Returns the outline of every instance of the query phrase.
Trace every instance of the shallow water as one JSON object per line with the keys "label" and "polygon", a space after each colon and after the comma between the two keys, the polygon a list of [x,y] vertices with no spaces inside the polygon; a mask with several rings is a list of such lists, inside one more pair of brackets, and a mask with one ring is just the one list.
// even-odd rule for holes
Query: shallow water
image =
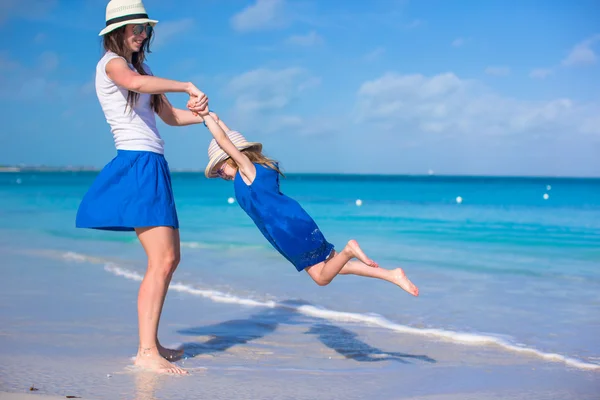
{"label": "shallow water", "polygon": [[[554,374],[597,375],[600,364],[600,208],[600,180],[483,178],[292,176],[282,182],[282,191],[299,200],[338,249],[350,238],[358,239],[366,252],[384,267],[402,266],[421,291],[416,299],[389,283],[357,277],[340,277],[322,289],[278,255],[236,204],[227,204],[233,188],[228,182],[208,181],[193,173],[175,174],[173,181],[181,225],[182,262],[175,275],[166,307],[165,320],[177,319],[161,329],[174,342],[191,344],[188,365],[196,369],[214,363],[231,374],[261,375],[273,370],[310,374],[327,369],[314,363],[333,357],[334,370],[368,374],[381,369],[392,375],[408,362],[422,374],[441,374],[438,369],[459,365],[470,370],[501,369],[502,364],[515,366],[508,375],[531,363]],[[144,255],[133,234],[74,229],[74,217],[78,203],[93,179],[94,173],[0,173],[0,253],[12,266],[2,265],[6,285],[22,300],[18,308],[3,307],[7,332],[21,332],[15,322],[40,304],[51,305],[54,298],[85,296],[86,311],[92,320],[104,314],[103,307],[116,310],[114,335],[128,342],[113,346],[116,357],[129,342],[135,350],[135,292],[144,270]],[[51,329],[64,325],[65,335],[86,336],[103,327],[73,325],[67,309],[50,306],[43,315]],[[74,340],[72,357],[94,357],[93,350]],[[39,328],[33,328],[30,346],[40,346]],[[3,336],[2,354],[9,356],[13,348]],[[417,354],[437,360],[433,363],[412,356]],[[81,291],[81,282],[88,282],[89,291]],[[68,272],[69,281],[55,279]],[[42,292],[45,282],[56,282]],[[355,206],[355,199],[362,199],[362,207]],[[107,352],[104,346],[99,346],[98,354]],[[249,368],[252,359],[261,362]],[[24,343],[25,335],[14,343]]]}

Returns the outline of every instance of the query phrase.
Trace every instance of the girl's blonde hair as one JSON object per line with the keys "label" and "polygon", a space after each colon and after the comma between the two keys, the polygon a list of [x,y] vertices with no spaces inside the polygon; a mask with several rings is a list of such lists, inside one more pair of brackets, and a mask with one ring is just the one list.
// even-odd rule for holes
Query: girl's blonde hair
{"label": "girl's blonde hair", "polygon": [[[252,163],[256,163],[272,169],[282,176],[285,177],[285,176],[278,166],[278,162],[266,156],[260,151],[254,147],[250,147],[241,151],[244,155],[245,154]],[[239,168],[235,162],[232,158],[228,158],[226,161],[227,164],[234,168]]]}

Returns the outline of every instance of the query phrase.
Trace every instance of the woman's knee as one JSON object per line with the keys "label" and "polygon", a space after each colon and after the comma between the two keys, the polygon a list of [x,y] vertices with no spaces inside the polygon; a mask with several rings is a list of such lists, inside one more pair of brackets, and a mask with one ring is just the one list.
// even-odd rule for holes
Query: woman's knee
{"label": "woman's knee", "polygon": [[168,256],[165,262],[165,266],[171,270],[171,273],[175,271],[179,264],[181,259],[180,252],[174,252]]}
{"label": "woman's knee", "polygon": [[148,264],[149,272],[157,274],[168,279],[176,269],[180,261],[179,238],[178,231],[174,231],[170,228],[166,227],[151,227],[149,228],[140,228],[136,229],[139,239],[143,246],[148,257]]}
{"label": "woman's knee", "polygon": [[174,272],[179,264],[180,260],[180,253],[173,251],[169,251],[153,259],[149,260],[149,266],[157,273],[165,277],[170,277]]}

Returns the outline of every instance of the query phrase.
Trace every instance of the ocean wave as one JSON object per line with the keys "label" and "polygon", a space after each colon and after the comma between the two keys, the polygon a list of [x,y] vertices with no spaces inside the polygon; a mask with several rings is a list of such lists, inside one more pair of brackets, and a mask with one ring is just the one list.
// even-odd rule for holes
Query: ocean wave
{"label": "ocean wave", "polygon": [[[256,306],[273,308],[278,304],[273,301],[262,302],[251,299],[239,297],[215,290],[205,289],[199,289],[182,283],[172,282],[169,287],[169,289],[202,297],[218,302],[244,305],[249,306]],[[118,276],[121,276],[134,281],[142,281],[143,276],[137,272],[128,270],[111,263],[107,263],[104,267],[106,271]]]}
{"label": "ocean wave", "polygon": [[[549,353],[530,347],[515,344],[496,336],[431,328],[417,328],[397,323],[378,315],[336,311],[312,305],[294,305],[272,301],[261,301],[242,297],[214,290],[197,288],[181,282],[175,282],[170,284],[170,289],[189,294],[202,297],[217,302],[257,307],[278,308],[284,308],[308,316],[332,321],[360,323],[366,325],[379,327],[401,333],[416,335],[468,345],[479,346],[493,345],[512,352],[538,357],[545,360],[555,362],[561,362],[571,367],[588,370],[600,370],[600,364],[591,363],[555,353]],[[144,277],[138,273],[108,262],[104,267],[107,272],[136,281],[141,281]]]}
{"label": "ocean wave", "polygon": [[[587,362],[574,358],[555,353],[544,352],[535,348],[516,344],[508,340],[491,335],[464,332],[433,328],[417,328],[397,323],[376,314],[366,314],[337,311],[318,306],[302,304],[295,305],[288,302],[264,301],[237,296],[232,294],[210,289],[197,288],[183,282],[172,282],[169,289],[205,298],[214,302],[243,305],[244,306],[287,309],[307,316],[331,321],[356,323],[388,329],[396,332],[427,337],[466,345],[479,346],[491,345],[509,351],[537,357],[551,362],[561,362],[571,367],[587,370],[600,370],[600,364]],[[111,274],[135,281],[142,281],[143,277],[140,273],[123,267],[108,259],[73,252],[62,253],[62,258],[72,261],[104,265],[104,269]]]}
{"label": "ocean wave", "polygon": [[95,257],[82,254],[74,252],[66,252],[62,254],[63,258],[70,261],[84,262],[93,263],[102,263],[106,261],[106,259],[99,257]]}
{"label": "ocean wave", "polygon": [[[51,236],[75,240],[92,240],[102,242],[110,242],[136,245],[140,242],[136,236],[120,234],[122,235],[115,235],[93,234],[83,235],[77,232],[47,229],[43,232]],[[180,241],[181,248],[216,250],[238,251],[259,250],[269,249],[268,245],[256,245],[244,243],[237,243],[229,241],[225,242],[191,241]]]}
{"label": "ocean wave", "polygon": [[239,243],[233,243],[229,242],[225,243],[216,243],[196,241],[182,241],[180,245],[182,248],[199,249],[213,249],[235,251],[239,251],[243,252],[249,250],[261,250],[269,247],[262,245],[254,245]]}
{"label": "ocean wave", "polygon": [[120,234],[114,234],[110,235],[98,232],[91,233],[85,232],[75,232],[68,230],[48,229],[41,231],[50,236],[74,240],[90,240],[102,242],[127,243],[135,244],[139,242],[136,236],[129,235],[124,232],[120,232]]}

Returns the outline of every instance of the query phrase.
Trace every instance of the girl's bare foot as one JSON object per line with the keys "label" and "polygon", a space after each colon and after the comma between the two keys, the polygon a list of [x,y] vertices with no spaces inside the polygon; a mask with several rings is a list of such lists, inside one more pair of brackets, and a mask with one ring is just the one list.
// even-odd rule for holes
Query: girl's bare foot
{"label": "girl's bare foot", "polygon": [[164,358],[168,360],[172,360],[176,361],[182,358],[184,351],[183,349],[171,349],[163,347],[160,343],[156,346],[158,347],[159,354]]}
{"label": "girl's bare foot", "polygon": [[398,268],[389,272],[393,275],[393,282],[399,286],[404,290],[409,293],[415,296],[418,296],[419,292],[418,288],[407,278],[402,268]]}
{"label": "girl's bare foot", "polygon": [[366,256],[366,255],[360,247],[356,240],[350,240],[344,249],[344,251],[348,252],[351,256],[356,258],[365,264],[371,267],[377,268],[380,266],[376,262]]}
{"label": "girl's bare foot", "polygon": [[139,348],[134,364],[139,367],[148,370],[159,373],[177,374],[182,375],[186,375],[189,373],[181,368],[171,363],[161,356],[156,346],[148,349]]}

